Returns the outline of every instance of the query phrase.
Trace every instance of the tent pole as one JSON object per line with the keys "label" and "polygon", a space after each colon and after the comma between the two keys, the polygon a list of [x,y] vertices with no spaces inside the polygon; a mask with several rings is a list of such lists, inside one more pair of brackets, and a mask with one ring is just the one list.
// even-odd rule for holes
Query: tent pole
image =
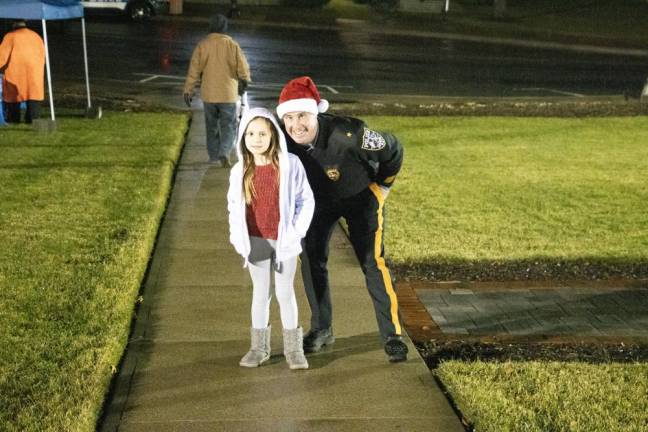
{"label": "tent pole", "polygon": [[55,119],[54,106],[51,79],[50,63],[49,54],[47,34],[46,25],[46,20],[42,19],[43,34],[45,45],[46,67],[48,83],[49,99],[50,108],[51,114],[51,119],[54,123]]}
{"label": "tent pole", "polygon": [[82,30],[83,44],[84,59],[85,71],[85,75],[87,94],[87,108],[90,109],[91,107],[91,101],[89,81],[88,63],[87,54],[86,35],[85,22],[84,17],[81,17]]}

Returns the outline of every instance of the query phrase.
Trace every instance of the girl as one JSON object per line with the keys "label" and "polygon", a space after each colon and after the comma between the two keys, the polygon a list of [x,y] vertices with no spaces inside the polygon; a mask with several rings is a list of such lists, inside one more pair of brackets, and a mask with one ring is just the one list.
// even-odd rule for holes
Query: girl
{"label": "girl", "polygon": [[293,283],[298,257],[301,251],[301,240],[305,235],[311,221],[314,209],[314,199],[302,165],[297,157],[288,153],[285,138],[270,111],[262,108],[248,110],[241,120],[237,145],[238,161],[231,171],[228,198],[230,241],[236,250],[245,260],[244,266],[248,266],[253,284],[251,342],[251,349],[241,360],[239,364],[245,367],[257,367],[270,358],[270,334],[269,317],[271,276],[274,270],[276,296],[279,304],[283,331],[284,354],[290,369],[307,369],[308,364],[303,351],[303,330],[298,325],[298,312]]}

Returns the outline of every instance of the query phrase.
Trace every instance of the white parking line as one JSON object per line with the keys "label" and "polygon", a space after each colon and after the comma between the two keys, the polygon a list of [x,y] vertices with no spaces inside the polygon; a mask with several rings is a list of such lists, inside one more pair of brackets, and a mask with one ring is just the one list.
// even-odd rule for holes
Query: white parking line
{"label": "white parking line", "polygon": [[148,77],[138,81],[141,82],[148,82],[159,78],[184,81],[185,77],[182,76],[170,75],[148,74],[146,73],[133,73],[133,75],[139,76],[143,76]]}
{"label": "white parking line", "polygon": [[151,81],[158,78],[160,76],[156,75],[153,75],[149,77],[141,80],[138,82],[142,83],[146,82]]}
{"label": "white parking line", "polygon": [[521,91],[547,91],[547,92],[576,97],[580,97],[581,98],[586,96],[582,94],[563,91],[547,88],[514,88],[514,90]]}

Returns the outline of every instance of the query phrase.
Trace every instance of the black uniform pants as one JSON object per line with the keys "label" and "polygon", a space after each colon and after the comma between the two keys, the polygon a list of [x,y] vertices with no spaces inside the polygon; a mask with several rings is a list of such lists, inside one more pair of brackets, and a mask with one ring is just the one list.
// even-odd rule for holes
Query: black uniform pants
{"label": "black uniform pants", "polygon": [[383,236],[384,203],[379,186],[371,183],[370,187],[355,196],[331,203],[317,203],[313,219],[305,239],[305,254],[302,254],[302,273],[307,296],[311,311],[311,329],[320,329],[330,327],[332,323],[332,308],[327,266],[330,239],[335,225],[340,217],[345,218],[349,229],[350,240],[365,276],[367,287],[373,303],[380,333],[383,338],[401,334],[401,326],[398,314],[397,298],[393,287],[391,275],[385,263],[384,257]]}

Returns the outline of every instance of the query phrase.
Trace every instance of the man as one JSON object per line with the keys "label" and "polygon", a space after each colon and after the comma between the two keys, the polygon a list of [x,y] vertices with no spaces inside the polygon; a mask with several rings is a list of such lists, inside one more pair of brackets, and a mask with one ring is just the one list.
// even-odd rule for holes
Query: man
{"label": "man", "polygon": [[4,68],[3,93],[3,99],[6,112],[6,122],[11,123],[18,123],[22,120],[20,106],[22,102],[26,103],[25,123],[30,123],[39,117],[39,103],[44,100],[44,82],[45,50],[43,41],[39,35],[27,27],[25,20],[16,20],[12,26],[13,30],[6,35],[0,45],[0,69]]}
{"label": "man", "polygon": [[406,361],[408,348],[401,338],[402,329],[398,314],[397,298],[393,288],[391,276],[384,259],[383,236],[384,201],[401,167],[403,156],[402,145],[391,135],[372,131],[359,119],[322,114],[328,109],[328,102],[321,98],[314,82],[308,77],[299,77],[288,82],[280,94],[277,112],[284,125],[289,151],[297,155],[303,163],[316,200],[316,207],[313,220],[306,236],[302,261],[302,274],[311,311],[311,328],[304,338],[304,352],[315,352],[334,342],[332,327],[332,309],[327,267],[330,239],[334,226],[340,217],[345,218],[349,229],[349,237],[366,279],[366,284],[373,302],[380,333],[385,344],[385,350],[391,362]]}
{"label": "man", "polygon": [[230,163],[229,155],[232,149],[236,135],[237,116],[236,103],[239,91],[239,80],[243,89],[251,79],[249,67],[246,58],[239,45],[230,37],[225,34],[227,30],[227,18],[222,15],[216,15],[210,18],[209,30],[210,34],[198,43],[193,53],[184,88],[184,101],[190,107],[196,84],[200,81],[201,95],[204,105],[206,128],[207,149],[210,163],[216,166],[229,167]]}

